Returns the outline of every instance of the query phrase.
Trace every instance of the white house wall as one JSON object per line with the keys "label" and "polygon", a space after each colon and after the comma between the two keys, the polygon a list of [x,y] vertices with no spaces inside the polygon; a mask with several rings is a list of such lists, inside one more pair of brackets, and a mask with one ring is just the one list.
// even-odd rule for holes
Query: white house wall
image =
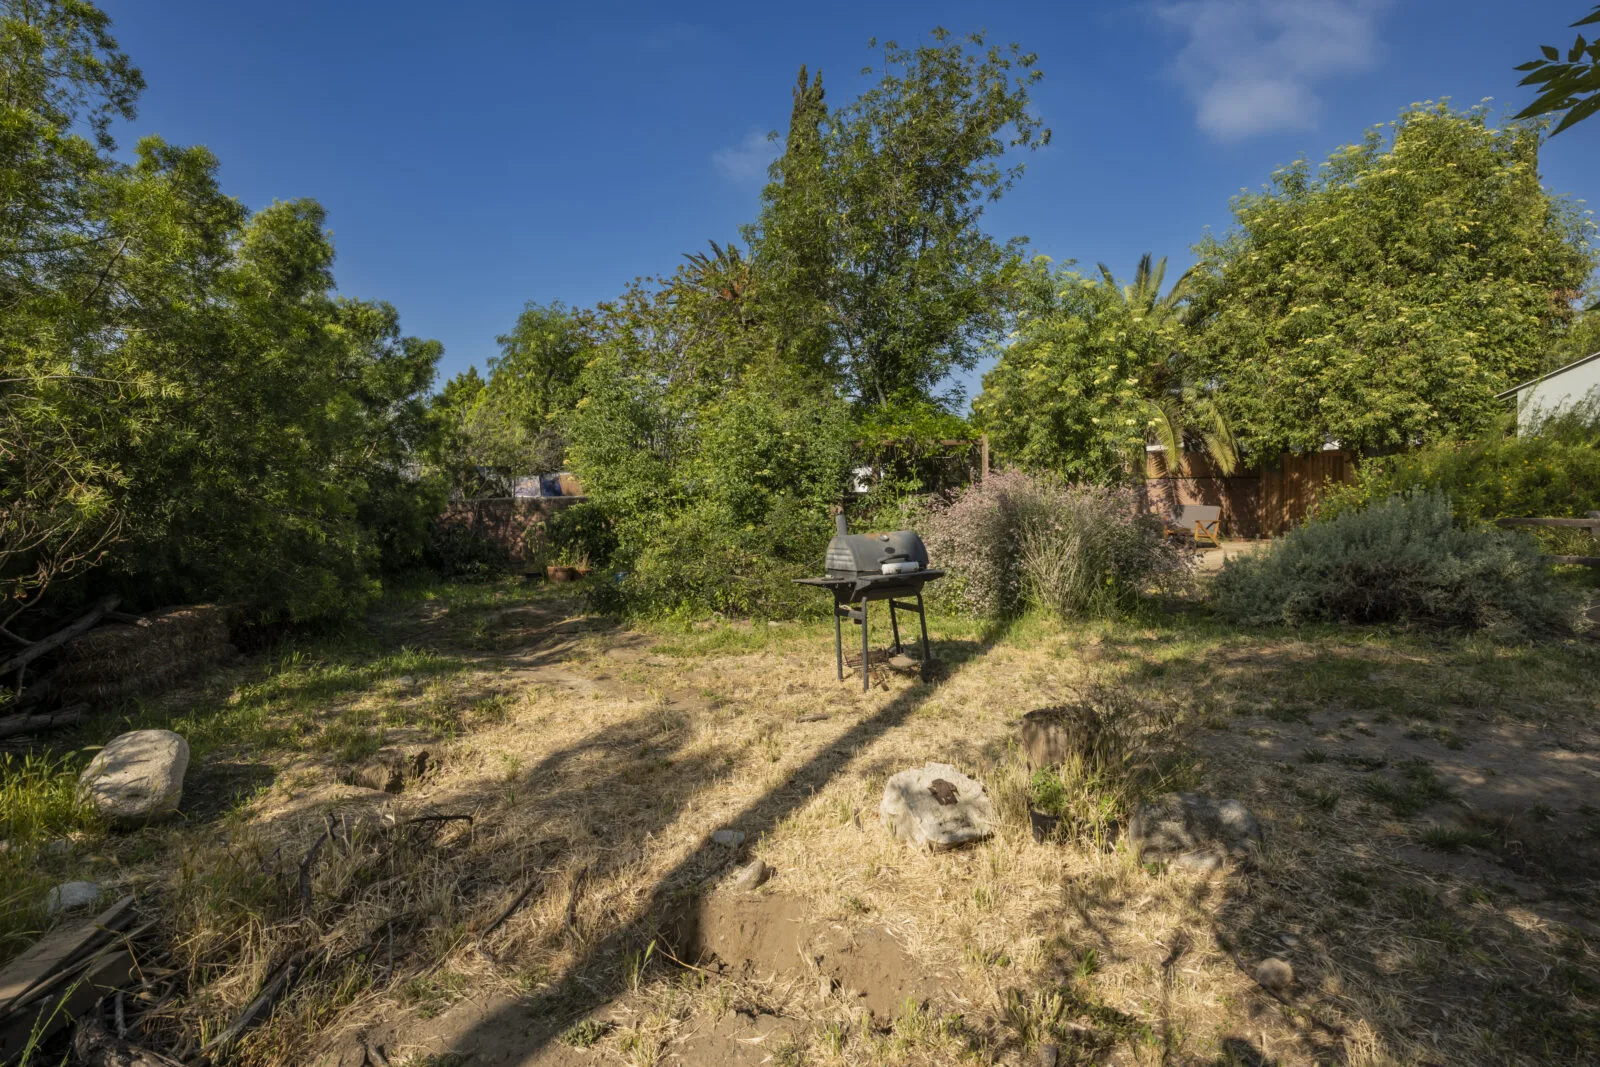
{"label": "white house wall", "polygon": [[1532,432],[1537,422],[1561,409],[1600,395],[1600,359],[1593,359],[1567,370],[1531,384],[1518,392],[1518,428],[1521,433]]}

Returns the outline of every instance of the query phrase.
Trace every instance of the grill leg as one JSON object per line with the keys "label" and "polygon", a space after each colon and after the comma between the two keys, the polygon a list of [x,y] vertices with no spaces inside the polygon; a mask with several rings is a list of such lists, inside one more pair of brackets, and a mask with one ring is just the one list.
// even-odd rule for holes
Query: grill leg
{"label": "grill leg", "polygon": [[920,590],[917,595],[918,615],[921,634],[921,670],[925,679],[927,675],[930,653],[923,600]]}
{"label": "grill leg", "polygon": [[891,597],[889,601],[889,606],[893,636],[893,652],[899,655],[902,651],[901,640],[898,631],[897,615],[894,601]]}
{"label": "grill leg", "polygon": [[843,656],[842,649],[841,606],[836,593],[834,610],[836,645],[836,668],[837,680],[843,681]]}
{"label": "grill leg", "polygon": [[869,650],[868,627],[868,602],[864,598],[861,602],[862,651],[861,672],[863,693],[869,690]]}

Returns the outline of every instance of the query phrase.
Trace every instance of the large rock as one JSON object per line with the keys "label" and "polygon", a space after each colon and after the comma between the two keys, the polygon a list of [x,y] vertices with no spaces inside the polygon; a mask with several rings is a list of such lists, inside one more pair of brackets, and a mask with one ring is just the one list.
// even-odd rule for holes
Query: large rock
{"label": "large rock", "polygon": [[140,730],[123,734],[107,744],[84,771],[78,785],[79,795],[112,823],[125,826],[138,825],[170,814],[177,811],[189,758],[189,746],[182,736],[167,730]]}
{"label": "large rock", "polygon": [[1189,868],[1204,871],[1220,866],[1223,858],[1252,859],[1259,850],[1262,837],[1261,829],[1253,813],[1236,799],[1219,800],[1191,793],[1173,793],[1161,796],[1140,807],[1130,819],[1128,831],[1130,845],[1143,861],[1167,861]]}
{"label": "large rock", "polygon": [[895,838],[917,847],[945,850],[992,836],[998,824],[998,818],[982,784],[946,764],[930,763],[921,768],[899,772],[888,779],[880,807],[880,815],[884,825]]}

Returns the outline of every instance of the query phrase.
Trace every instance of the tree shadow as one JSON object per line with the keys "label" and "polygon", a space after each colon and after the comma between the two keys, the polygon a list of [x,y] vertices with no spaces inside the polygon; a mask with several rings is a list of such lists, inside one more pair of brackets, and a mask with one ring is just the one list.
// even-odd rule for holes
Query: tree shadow
{"label": "tree shadow", "polygon": [[[710,833],[656,881],[632,920],[622,921],[600,935],[541,993],[492,1008],[450,1043],[454,1054],[471,1055],[489,1046],[527,1058],[545,1048],[569,1019],[626,991],[626,979],[617,962],[655,942],[674,947],[692,938],[693,904],[707,880],[731,864],[735,852],[711,840]],[[893,696],[886,705],[857,722],[770,789],[719,824],[739,829],[753,842],[811,801],[862,750],[907,720],[938,690],[935,684],[917,684]],[[611,728],[543,760],[526,775],[528,781],[541,781],[558,772],[583,751],[640,742],[637,730]],[[948,677],[1004,639],[1012,627],[1007,621],[988,628],[978,639],[935,642]],[[630,851],[624,845],[640,846],[676,814],[663,812],[643,824],[630,824],[626,840],[611,840],[608,846],[623,855]],[[622,767],[607,776],[584,782],[550,797],[561,803],[580,802],[583,795],[638,774]],[[714,779],[724,773],[719,767],[700,760],[692,767],[673,765],[673,778],[689,783]]]}

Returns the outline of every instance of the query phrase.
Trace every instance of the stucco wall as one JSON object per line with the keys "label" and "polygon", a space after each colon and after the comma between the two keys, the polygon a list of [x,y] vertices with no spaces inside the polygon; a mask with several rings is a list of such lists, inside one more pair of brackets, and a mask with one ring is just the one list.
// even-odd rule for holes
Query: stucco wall
{"label": "stucco wall", "polygon": [[1561,409],[1600,395],[1600,359],[1592,359],[1532,384],[1517,393],[1519,433],[1533,432],[1539,420]]}

